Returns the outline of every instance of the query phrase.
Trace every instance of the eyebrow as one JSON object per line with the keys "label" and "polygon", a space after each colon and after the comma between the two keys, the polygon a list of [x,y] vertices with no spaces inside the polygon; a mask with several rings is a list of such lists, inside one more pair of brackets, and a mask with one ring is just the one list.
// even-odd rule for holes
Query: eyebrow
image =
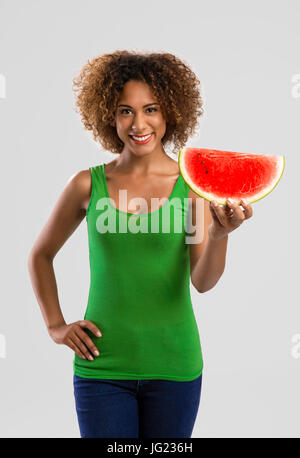
{"label": "eyebrow", "polygon": [[[159,103],[155,102],[151,103],[150,103],[143,106],[143,108],[147,107],[151,105],[159,105]],[[125,107],[134,108],[129,105],[121,104],[123,105],[118,105],[118,107],[123,107],[121,106]]]}

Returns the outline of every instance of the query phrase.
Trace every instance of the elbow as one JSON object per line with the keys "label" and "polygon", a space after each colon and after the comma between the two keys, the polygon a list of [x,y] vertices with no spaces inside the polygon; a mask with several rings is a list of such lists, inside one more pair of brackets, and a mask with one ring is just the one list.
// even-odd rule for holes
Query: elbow
{"label": "elbow", "polygon": [[205,289],[198,287],[200,286],[196,284],[198,283],[195,283],[191,278],[191,282],[193,286],[197,291],[199,293],[203,293],[207,290],[203,290]]}
{"label": "elbow", "polygon": [[204,287],[203,285],[200,285],[192,281],[193,286],[194,286],[197,291],[198,292],[203,294],[204,293],[212,289],[218,282],[222,276],[224,271],[224,270],[218,275],[217,279],[214,279],[214,281]]}
{"label": "elbow", "polygon": [[35,259],[39,256],[39,252],[36,250],[34,246],[31,249],[27,258],[27,266],[29,267],[34,263]]}
{"label": "elbow", "polygon": [[209,291],[204,289],[198,288],[196,288],[196,289],[198,293],[202,293],[202,294],[206,292],[207,291]]}
{"label": "elbow", "polygon": [[30,268],[34,260],[34,255],[35,257],[33,250],[31,250],[27,258],[27,267],[30,271]]}
{"label": "elbow", "polygon": [[30,252],[27,258],[27,268],[30,274],[30,272],[32,272],[40,259],[46,259],[50,262],[52,262],[52,258],[46,254],[38,250],[37,250],[33,247]]}
{"label": "elbow", "polygon": [[36,260],[38,255],[32,250],[31,250],[27,258],[27,269],[30,274],[33,271]]}
{"label": "elbow", "polygon": [[206,288],[203,288],[195,287],[198,293],[202,293],[202,294],[208,291],[214,287],[215,285],[215,284],[210,287],[205,289]]}
{"label": "elbow", "polygon": [[202,288],[200,288],[198,282],[195,281],[194,278],[193,274],[191,274],[191,278],[190,279],[193,286],[196,290],[196,291],[200,293],[202,292]]}

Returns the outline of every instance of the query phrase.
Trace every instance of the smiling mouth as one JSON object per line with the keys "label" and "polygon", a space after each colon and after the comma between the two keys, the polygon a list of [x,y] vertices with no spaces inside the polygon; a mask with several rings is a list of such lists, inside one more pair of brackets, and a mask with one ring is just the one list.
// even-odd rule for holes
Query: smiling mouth
{"label": "smiling mouth", "polygon": [[140,138],[147,137],[153,134],[153,132],[148,134],[142,135],[130,135],[129,133],[129,136],[133,138],[133,137]]}
{"label": "smiling mouth", "polygon": [[129,136],[134,143],[142,145],[150,142],[153,136],[153,133],[152,133],[144,136],[133,138],[136,136],[130,135]]}

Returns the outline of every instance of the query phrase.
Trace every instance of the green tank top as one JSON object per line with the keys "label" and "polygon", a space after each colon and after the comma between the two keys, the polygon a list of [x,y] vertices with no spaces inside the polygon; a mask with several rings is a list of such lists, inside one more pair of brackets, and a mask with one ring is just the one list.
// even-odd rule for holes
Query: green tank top
{"label": "green tank top", "polygon": [[190,244],[186,243],[185,237],[190,235],[186,230],[185,222],[189,210],[188,199],[189,188],[180,174],[171,195],[166,203],[156,211],[137,215],[133,215],[117,209],[114,202],[109,198],[105,174],[104,164],[90,168],[92,180],[92,193],[86,215],[88,234],[90,270],[90,286],[87,306],[84,318],[95,323],[102,333],[102,337],[98,338],[89,330],[85,330],[98,349],[100,354],[92,361],[81,358],[75,353],[73,363],[74,374],[81,377],[101,379],[161,379],[179,381],[190,381],[202,374],[203,362],[199,335],[190,295]]}

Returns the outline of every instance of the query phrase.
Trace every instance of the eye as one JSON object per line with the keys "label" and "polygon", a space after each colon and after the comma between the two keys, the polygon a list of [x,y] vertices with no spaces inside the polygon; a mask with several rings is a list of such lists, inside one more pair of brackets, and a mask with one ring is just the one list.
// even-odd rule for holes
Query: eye
{"label": "eye", "polygon": [[130,111],[130,109],[125,108],[127,109],[121,109],[120,112],[122,115],[124,111]]}
{"label": "eye", "polygon": [[[124,108],[126,109],[121,109],[120,112],[122,115],[124,111],[132,111],[128,108]],[[157,109],[153,107],[148,107],[147,110],[152,110],[157,111]],[[127,114],[126,112],[125,114]]]}

